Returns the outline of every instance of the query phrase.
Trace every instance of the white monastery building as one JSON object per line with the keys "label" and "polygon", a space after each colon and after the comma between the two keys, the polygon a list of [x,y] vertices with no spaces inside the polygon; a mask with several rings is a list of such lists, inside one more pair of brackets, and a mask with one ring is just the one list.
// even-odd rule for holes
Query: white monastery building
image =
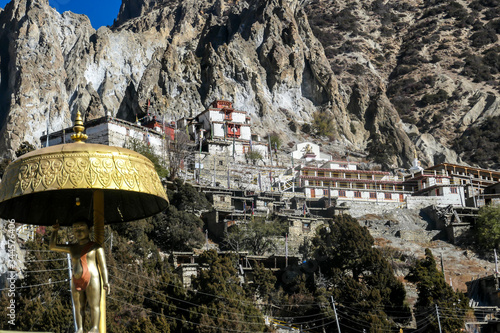
{"label": "white monastery building", "polygon": [[252,135],[251,128],[250,118],[245,111],[238,111],[233,108],[232,102],[223,100],[216,100],[204,111],[191,119],[184,118],[178,121],[178,128],[188,127],[187,128],[190,135],[198,144],[200,139],[202,140],[203,150],[211,154],[226,154],[230,156],[234,156],[236,160],[243,160],[246,153],[253,151],[259,152],[264,159],[269,156],[267,143],[261,142],[258,136]]}

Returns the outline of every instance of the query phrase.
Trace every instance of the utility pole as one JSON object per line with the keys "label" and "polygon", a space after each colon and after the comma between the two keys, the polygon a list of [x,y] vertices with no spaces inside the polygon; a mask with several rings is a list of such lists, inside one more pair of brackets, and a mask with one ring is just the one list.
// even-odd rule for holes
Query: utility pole
{"label": "utility pole", "polygon": [[199,138],[199,155],[198,172],[198,183],[202,182],[201,181],[201,161],[202,143],[202,131],[200,131]]}
{"label": "utility pole", "polygon": [[46,143],[46,147],[49,147],[49,118],[46,123],[47,129]]}
{"label": "utility pole", "polygon": [[444,264],[443,260],[443,256],[442,251],[440,257],[441,261],[441,266],[443,277],[445,280],[446,281],[445,277]]}
{"label": "utility pole", "polygon": [[288,233],[286,233],[285,238],[285,267],[288,267]]}
{"label": "utility pole", "polygon": [[72,302],[73,321],[73,322],[75,329],[77,328],[76,315],[74,300],[73,296],[72,281],[72,268],[71,257],[69,253],[67,253],[68,268],[69,278],[69,284]]}
{"label": "utility pole", "polygon": [[338,333],[341,333],[340,326],[338,319],[337,313],[335,305],[335,302],[332,295],[331,298],[331,299],[334,311],[336,323],[337,325]]}
{"label": "utility pole", "polygon": [[213,172],[214,170],[213,181],[213,185],[215,188],[216,184],[216,159],[214,155],[214,167]]}
{"label": "utility pole", "polygon": [[113,232],[111,229],[110,244],[110,251],[112,250],[113,244]]}
{"label": "utility pole", "polygon": [[439,328],[439,332],[442,333],[440,321],[439,312],[437,304],[435,304],[436,311],[438,323]]}
{"label": "utility pole", "polygon": [[273,165],[272,150],[270,138],[270,135],[268,135],[268,145],[270,157],[270,159],[271,167]]}

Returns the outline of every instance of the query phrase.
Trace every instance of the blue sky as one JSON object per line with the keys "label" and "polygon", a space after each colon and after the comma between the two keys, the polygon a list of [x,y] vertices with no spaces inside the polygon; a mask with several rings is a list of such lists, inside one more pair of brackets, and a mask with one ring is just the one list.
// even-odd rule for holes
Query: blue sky
{"label": "blue sky", "polygon": [[[122,0],[84,0],[86,1],[78,0],[49,0],[50,6],[55,8],[58,12],[71,11],[75,13],[87,15],[89,17],[93,27],[97,29],[102,26],[112,25],[113,21],[117,16],[122,2]],[[4,8],[5,6],[11,0],[0,0],[0,8]]]}

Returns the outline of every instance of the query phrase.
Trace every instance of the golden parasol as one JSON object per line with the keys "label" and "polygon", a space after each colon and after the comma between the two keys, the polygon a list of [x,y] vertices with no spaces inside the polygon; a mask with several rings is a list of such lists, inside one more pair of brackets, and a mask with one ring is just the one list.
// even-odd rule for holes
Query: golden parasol
{"label": "golden parasol", "polygon": [[[167,207],[168,201],[165,191],[151,161],[138,153],[128,149],[97,144],[86,144],[87,135],[83,134],[84,129],[81,116],[78,111],[75,121],[74,133],[71,137],[74,142],[44,148],[25,154],[10,164],[5,171],[0,187],[0,218],[13,219],[18,223],[40,225],[53,225],[58,221],[60,225],[69,226],[83,218],[94,222],[95,241],[103,246],[104,239],[104,224],[137,220],[159,213]],[[104,313],[105,296],[102,291],[101,313]],[[105,321],[101,319],[100,332],[105,332]]]}
{"label": "golden parasol", "polygon": [[123,148],[84,143],[86,136],[83,132],[82,121],[79,112],[75,122],[73,139],[74,143],[57,145],[33,151],[22,156],[9,165],[6,170],[0,188],[0,218],[15,219],[17,223],[40,225],[53,225],[57,219],[62,226],[69,226],[78,218],[93,219],[94,194],[102,192],[105,207],[104,216],[105,223],[125,222],[139,219],[153,215],[165,209],[168,204],[167,196],[153,165],[148,159],[136,152]]}

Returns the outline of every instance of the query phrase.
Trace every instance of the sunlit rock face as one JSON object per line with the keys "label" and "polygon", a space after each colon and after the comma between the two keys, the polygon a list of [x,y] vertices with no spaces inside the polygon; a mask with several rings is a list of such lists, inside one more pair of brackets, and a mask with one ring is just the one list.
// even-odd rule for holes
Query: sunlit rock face
{"label": "sunlit rock face", "polygon": [[[328,8],[325,1],[277,0],[216,1],[176,0],[153,1],[141,0],[124,0],[114,26],[94,30],[86,16],[68,12],[61,14],[49,6],[46,0],[13,0],[0,13],[0,150],[11,156],[22,141],[37,142],[45,130],[56,131],[69,126],[78,109],[89,119],[109,115],[132,121],[146,110],[160,114],[167,120],[194,115],[204,110],[215,99],[232,100],[236,109],[249,112],[256,134],[278,132],[285,144],[304,141],[309,134],[301,131],[302,125],[312,123],[314,113],[323,112],[333,117],[331,138],[307,137],[322,142],[324,150],[365,152],[373,141],[391,147],[387,165],[410,167],[416,149],[424,165],[445,161],[458,163],[460,156],[450,149],[458,128],[462,130],[481,122],[483,117],[498,114],[498,99],[494,91],[482,92],[466,78],[453,76],[434,62],[425,65],[425,72],[436,76],[426,92],[441,89],[460,101],[461,109],[452,111],[453,117],[437,117],[434,104],[415,113],[416,122],[431,116],[428,127],[403,122],[394,103],[395,72],[402,66],[397,60],[403,53],[412,28],[419,24],[418,4],[411,1],[394,8],[382,8],[401,18],[393,34],[380,34],[380,3],[375,1],[337,2]],[[347,7],[365,24],[354,35],[337,21],[327,25],[332,42],[325,41],[317,16],[318,11],[335,17]],[[415,73],[414,81],[422,79],[424,72]],[[342,50],[332,48],[345,45]]]}

